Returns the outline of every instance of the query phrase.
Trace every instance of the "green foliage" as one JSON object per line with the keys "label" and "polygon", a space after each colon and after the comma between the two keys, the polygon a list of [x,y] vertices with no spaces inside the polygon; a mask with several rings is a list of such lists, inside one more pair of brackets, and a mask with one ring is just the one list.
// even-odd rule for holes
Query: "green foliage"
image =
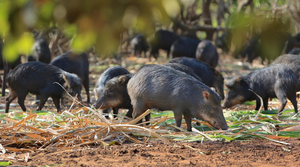
{"label": "green foliage", "polygon": [[278,5],[283,5],[287,4],[287,0],[278,0]]}
{"label": "green foliage", "polygon": [[152,111],[151,114],[151,118],[158,117],[163,117],[168,116],[169,117],[173,117],[174,113],[173,115],[173,111],[169,111],[159,112]]}
{"label": "green foliage", "polygon": [[10,161],[6,162],[0,162],[0,166],[7,166],[12,165],[12,162]]}
{"label": "green foliage", "polygon": [[[0,119],[2,119],[6,117],[6,114],[0,114]],[[4,110],[0,111],[2,112],[3,111],[4,113]]]}
{"label": "green foliage", "polygon": [[300,131],[280,131],[278,134],[278,136],[293,137],[295,137],[300,138]]}
{"label": "green foliage", "polygon": [[3,52],[5,57],[8,61],[14,61],[19,54],[26,54],[29,52],[33,42],[33,38],[23,34],[24,32],[38,28],[46,28],[52,26],[58,26],[69,35],[73,37],[72,48],[76,50],[86,50],[90,48],[94,45],[99,52],[106,53],[115,52],[120,41],[120,34],[126,29],[131,29],[149,34],[153,32],[156,22],[165,23],[169,22],[169,16],[173,16],[177,14],[179,10],[179,6],[176,0],[133,0],[103,1],[84,1],[80,0],[64,1],[40,1],[18,0],[11,1],[9,0],[1,0],[0,3],[0,34],[5,43]]}
{"label": "green foliage", "polygon": [[267,7],[271,7],[271,5],[269,1],[270,0],[257,0],[253,1],[255,7],[261,7],[266,6]]}
{"label": "green foliage", "polygon": [[98,73],[102,72],[108,68],[110,67],[107,65],[95,66],[97,65],[91,65],[88,67],[92,70],[94,70]]}
{"label": "green foliage", "polygon": [[22,54],[27,55],[31,50],[34,40],[32,36],[28,33],[24,32],[18,39],[7,39],[3,49],[3,56],[7,61],[12,62],[16,60],[19,56],[19,54]]}
{"label": "green foliage", "polygon": [[256,103],[256,101],[246,101],[248,102],[244,102],[243,105],[255,105]]}
{"label": "green foliage", "polygon": [[294,31],[293,29],[292,20],[293,18],[287,8],[283,6],[287,4],[287,0],[278,0],[277,7],[283,9],[277,11],[275,16],[273,9],[272,11],[274,1],[266,0],[254,0],[253,3],[253,8],[254,9],[250,10],[250,6],[246,6],[247,10],[240,12],[239,11],[232,9],[236,7],[234,5],[229,9],[232,13],[229,20],[229,27],[233,28],[233,33],[234,31],[232,42],[235,50],[239,50],[246,44],[248,40],[257,35],[261,35],[260,37],[261,45],[260,43],[262,49],[260,51],[262,56],[263,55],[270,57],[273,55],[277,55],[282,52],[281,45],[282,41],[278,40],[279,36],[273,35],[279,32],[290,32],[292,35]]}

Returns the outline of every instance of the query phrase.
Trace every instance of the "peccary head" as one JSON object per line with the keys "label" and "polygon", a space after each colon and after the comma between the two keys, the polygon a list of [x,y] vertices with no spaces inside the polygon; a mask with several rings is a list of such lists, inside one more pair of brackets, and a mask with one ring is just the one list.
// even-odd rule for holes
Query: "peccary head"
{"label": "peccary head", "polygon": [[75,96],[77,95],[78,100],[80,101],[82,100],[81,95],[82,82],[80,78],[75,74],[67,73],[69,72],[65,72],[62,74],[62,78],[63,78],[65,82],[63,86],[64,86],[70,95],[74,97]]}
{"label": "peccary head", "polygon": [[130,100],[127,90],[127,84],[132,75],[128,74],[129,75],[123,75],[110,79],[106,84],[104,90],[103,90],[98,98],[98,99],[94,105],[94,106],[97,110],[97,108],[103,109],[112,108],[116,107],[120,105],[125,101],[129,99]]}
{"label": "peccary head", "polygon": [[247,82],[242,78],[244,77],[239,76],[234,78],[227,84],[226,85],[228,89],[226,98],[224,100],[223,107],[225,108],[229,108],[237,104],[240,104],[246,101],[251,97],[252,93],[253,92],[249,91],[249,86]]}
{"label": "peccary head", "polygon": [[221,99],[219,95],[211,90],[207,90],[202,92],[203,100],[201,107],[198,111],[197,113],[192,113],[192,114],[194,117],[202,119],[207,122],[212,126],[217,129],[220,129],[227,130],[228,128],[222,109],[221,104]]}

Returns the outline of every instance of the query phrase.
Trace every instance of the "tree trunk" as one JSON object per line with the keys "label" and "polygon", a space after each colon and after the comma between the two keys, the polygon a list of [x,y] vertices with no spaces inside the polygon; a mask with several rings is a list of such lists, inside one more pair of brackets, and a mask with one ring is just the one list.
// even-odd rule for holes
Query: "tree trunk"
{"label": "tree trunk", "polygon": [[[204,21],[204,25],[207,25],[212,26],[211,16],[210,11],[210,7],[209,9],[211,1],[212,0],[203,0],[203,2],[202,9],[203,13],[202,17]],[[214,33],[210,31],[206,31],[206,39],[211,40],[213,39],[213,35]]]}
{"label": "tree trunk", "polygon": [[218,27],[220,27],[223,19],[224,19],[224,15],[227,10],[225,4],[224,0],[218,0],[218,8],[217,17]]}

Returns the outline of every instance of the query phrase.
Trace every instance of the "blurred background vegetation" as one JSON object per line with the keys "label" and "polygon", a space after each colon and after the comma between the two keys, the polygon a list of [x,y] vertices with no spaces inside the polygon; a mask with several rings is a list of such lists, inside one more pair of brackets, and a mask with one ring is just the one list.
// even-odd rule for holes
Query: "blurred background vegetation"
{"label": "blurred background vegetation", "polygon": [[300,31],[300,4],[299,0],[100,0],[96,1],[70,0],[57,1],[47,0],[0,0],[0,35],[3,41],[3,55],[6,60],[14,60],[20,54],[28,54],[34,42],[34,38],[44,36],[48,41],[52,55],[61,54],[71,48],[75,50],[89,50],[92,46],[96,49],[100,56],[104,56],[119,52],[122,44],[128,44],[130,40],[135,34],[143,33],[150,37],[156,29],[162,28],[172,30],[180,35],[195,36],[201,39],[205,39],[213,40],[214,37],[219,36],[219,32],[228,29],[234,30],[233,40],[234,46],[238,47],[246,40],[248,40],[257,33],[266,32],[274,32],[280,30],[295,34]]}

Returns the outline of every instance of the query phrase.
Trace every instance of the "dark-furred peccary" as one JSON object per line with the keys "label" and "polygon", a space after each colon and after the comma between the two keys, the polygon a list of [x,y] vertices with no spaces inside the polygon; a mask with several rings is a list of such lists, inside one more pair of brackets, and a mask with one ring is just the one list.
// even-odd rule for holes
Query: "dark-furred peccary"
{"label": "dark-furred peccary", "polygon": [[182,57],[186,57],[195,58],[196,52],[198,45],[201,41],[197,39],[185,37],[181,37],[173,43],[171,47],[170,56],[171,58]]}
{"label": "dark-furred peccary", "polygon": [[87,102],[90,103],[89,86],[89,66],[88,55],[85,53],[77,54],[72,51],[68,51],[68,52],[56,57],[50,64],[60,68],[65,71],[76,74],[81,78],[83,87],[84,87],[87,95]]}
{"label": "dark-furred peccary", "polygon": [[[130,97],[133,108],[133,117],[135,118],[144,113],[148,109],[155,108],[162,111],[167,110],[172,110],[174,114],[177,127],[181,127],[182,115],[183,113],[187,126],[187,130],[191,132],[191,120],[193,117],[205,120],[214,127],[218,129],[227,129],[228,127],[221,108],[221,99],[219,95],[201,82],[186,74],[171,68],[161,65],[145,65],[130,79],[127,85],[128,93]],[[150,117],[148,114],[145,119],[149,121]]]}
{"label": "dark-furred peccary", "polygon": [[[42,38],[37,38],[32,48],[32,52],[31,54],[27,56],[27,61],[37,61],[42,62],[48,64],[51,62],[51,52],[47,42],[46,39]],[[37,100],[39,100],[38,94],[36,97]]]}
{"label": "dark-furred peccary", "polygon": [[159,49],[161,49],[167,51],[167,57],[169,57],[170,51],[172,45],[176,40],[180,38],[176,33],[167,30],[163,30],[161,29],[157,31],[156,31],[153,38],[149,40],[150,46],[150,54],[149,58],[150,60],[152,55],[156,60],[158,57],[158,53]]}
{"label": "dark-furred peccary", "polygon": [[246,59],[247,62],[252,63],[254,59],[260,56],[260,50],[259,52],[260,46],[260,37],[261,36],[257,35],[253,37],[244,45],[244,46],[242,50],[241,55],[242,59]]}
{"label": "dark-furred peccary", "polygon": [[191,68],[194,72],[197,75],[202,79],[203,83],[210,87],[214,87],[215,88],[217,93],[221,96],[222,99],[224,99],[224,79],[222,75],[219,71],[214,69],[214,68],[207,64],[196,59],[192,58],[182,57],[178,57],[180,58],[175,58],[169,61],[169,63],[177,63],[185,65]]}
{"label": "dark-furred peccary", "polygon": [[32,54],[27,57],[27,60],[30,61],[37,61],[42,62],[48,64],[51,62],[51,54],[47,41],[43,38],[37,38],[33,46],[33,50]]}
{"label": "dark-furred peccary", "polygon": [[201,61],[206,63],[215,68],[218,64],[219,55],[215,46],[208,40],[203,40],[198,44],[196,52],[196,59],[197,59]]}
{"label": "dark-furred peccary", "polygon": [[114,114],[117,115],[118,113],[118,109],[120,108],[129,109],[128,113],[125,115],[128,117],[132,117],[132,108],[131,101],[128,94],[127,89],[127,84],[133,74],[127,74],[123,75],[117,76],[107,81],[103,90],[99,95],[98,99],[94,105],[95,108],[99,108],[104,109],[113,108],[114,110]]}
{"label": "dark-furred peccary", "polygon": [[291,68],[298,80],[298,86],[297,91],[300,91],[300,55],[286,54],[287,55],[282,55],[275,59],[272,63],[273,64],[282,64],[286,65]]}
{"label": "dark-furred peccary", "polygon": [[174,69],[185,73],[193,77],[201,82],[202,82],[202,80],[198,75],[193,72],[193,71],[194,70],[189,67],[185,65],[177,63],[165,63],[167,64],[162,64],[169,67],[170,67]]}
{"label": "dark-furred peccary", "polygon": [[289,53],[297,44],[297,43],[296,39],[286,32],[280,32],[282,31],[276,32],[271,31],[269,32],[265,32],[260,34],[253,37],[245,47],[245,48],[242,53],[242,57],[245,57],[250,64],[253,60],[258,57],[261,57],[263,63],[264,60],[268,60],[269,65],[271,61],[275,59],[283,53]]}
{"label": "dark-furred peccary", "polygon": [[233,32],[229,30],[228,31],[224,31],[221,36],[216,38],[215,41],[215,43],[216,47],[220,48],[224,51],[228,53],[230,49],[231,45],[231,41],[233,36]]}
{"label": "dark-furred peccary", "polygon": [[[5,112],[8,113],[10,104],[14,99],[18,97],[18,102],[24,112],[26,109],[24,102],[27,94],[30,93],[40,95],[40,100],[38,110],[41,110],[48,98],[48,96],[52,98],[58,113],[60,110],[60,106],[59,101],[63,96],[67,96],[65,91],[60,85],[61,85],[73,96],[77,95],[78,99],[81,100],[80,89],[82,85],[81,80],[76,74],[72,74],[62,70],[59,68],[54,66],[39,62],[29,62],[17,66],[17,67],[7,74],[7,81],[10,91],[9,97],[6,100],[6,107]],[[59,85],[54,82],[60,83]]]}
{"label": "dark-furred peccary", "polygon": [[138,34],[140,35],[135,36],[131,41],[130,43],[132,52],[131,53],[136,56],[139,56],[139,58],[142,54],[143,52],[145,58],[146,56],[146,52],[148,51],[149,47],[149,46],[145,37],[143,34]]}
{"label": "dark-furred peccary", "polygon": [[[126,83],[124,86],[122,82],[118,82],[117,83],[118,79],[115,79],[111,81],[107,86],[107,84],[110,80],[116,77],[117,78],[122,75],[131,74],[126,69],[120,66],[113,66],[115,67],[111,67],[104,71],[97,81],[94,90],[97,102],[94,104],[95,108],[99,108],[104,109],[102,113],[108,113],[109,111],[107,108],[113,107],[113,112],[115,117],[118,113],[118,109],[121,108],[132,109],[130,101],[129,100],[129,104],[122,104],[122,102],[116,105],[115,104],[116,101],[128,101],[126,100],[115,100],[118,98],[124,99],[129,98],[126,87]],[[111,96],[111,94],[113,94],[116,96]],[[112,92],[116,91],[116,93],[115,94]]]}
{"label": "dark-furred peccary", "polygon": [[251,91],[253,91],[261,97],[263,101],[264,110],[268,110],[268,99],[277,97],[280,100],[281,104],[280,108],[278,110],[278,114],[281,114],[287,102],[287,98],[291,101],[297,114],[297,109],[296,92],[298,84],[298,81],[292,70],[288,66],[281,64],[274,64],[254,71],[245,76],[241,76],[233,78],[227,85],[228,91],[227,95],[224,101],[223,107],[228,108],[246,101],[252,100],[256,100],[256,106],[255,110],[259,109],[261,105],[261,100]]}

